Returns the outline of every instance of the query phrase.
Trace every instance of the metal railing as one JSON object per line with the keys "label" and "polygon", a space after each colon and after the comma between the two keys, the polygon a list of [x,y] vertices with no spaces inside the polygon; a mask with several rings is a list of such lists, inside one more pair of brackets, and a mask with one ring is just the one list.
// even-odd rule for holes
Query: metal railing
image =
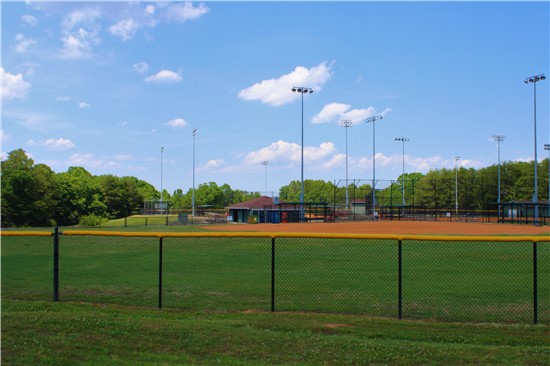
{"label": "metal railing", "polygon": [[2,295],[3,299],[75,301],[200,310],[207,309],[239,311],[302,311],[365,314],[375,316],[448,321],[519,323],[550,323],[550,236],[445,236],[222,232],[170,233],[109,232],[66,230],[62,233],[57,230],[53,232],[2,232]]}

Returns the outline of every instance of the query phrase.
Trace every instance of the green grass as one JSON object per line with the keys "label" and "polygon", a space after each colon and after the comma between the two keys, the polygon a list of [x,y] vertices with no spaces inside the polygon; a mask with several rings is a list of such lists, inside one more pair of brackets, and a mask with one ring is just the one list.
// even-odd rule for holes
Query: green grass
{"label": "green grass", "polygon": [[208,364],[241,365],[357,365],[361,364],[398,365],[448,365],[471,364],[496,365],[546,365],[550,356],[550,327],[545,325],[459,324],[385,319],[354,315],[306,313],[230,312],[165,310],[85,304],[3,300],[2,305],[2,365],[160,365],[183,364],[204,365]]}
{"label": "green grass", "polygon": [[[533,320],[532,243],[496,243],[474,242],[451,243],[410,241],[403,244],[403,316],[407,319],[429,319],[447,321],[520,323],[530,324]],[[385,317],[397,317],[397,244],[391,241],[314,239],[286,239],[276,240],[275,274],[275,305],[277,311],[297,311],[363,314]],[[163,238],[163,307],[193,310],[244,310],[267,311],[271,309],[271,240],[267,238]],[[159,240],[155,238],[99,237],[89,236],[62,236],[60,247],[60,300],[153,307],[158,306],[158,290]],[[6,237],[2,237],[2,295],[4,299],[35,300],[52,300],[53,274],[51,237]],[[538,258],[539,323],[550,324],[550,244],[540,243]]]}

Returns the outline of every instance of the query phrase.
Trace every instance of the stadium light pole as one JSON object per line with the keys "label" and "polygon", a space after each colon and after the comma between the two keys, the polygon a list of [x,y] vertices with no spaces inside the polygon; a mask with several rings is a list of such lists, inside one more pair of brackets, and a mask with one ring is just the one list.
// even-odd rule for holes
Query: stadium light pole
{"label": "stadium light pole", "polygon": [[303,102],[304,98],[303,97],[304,94],[313,93],[313,89],[308,87],[292,87],[292,92],[297,92],[301,94],[301,191],[300,195],[301,213],[301,219],[305,218],[304,217],[304,121]]}
{"label": "stadium light pole", "polygon": [[366,123],[372,123],[373,129],[373,169],[372,190],[372,208],[373,220],[375,220],[375,183],[376,182],[375,175],[375,122],[378,120],[382,119],[384,117],[381,115],[376,115],[378,116],[373,116],[366,119],[365,120]]}
{"label": "stadium light pole", "polygon": [[501,192],[501,181],[500,164],[501,166],[500,159],[500,144],[503,140],[504,142],[505,136],[503,135],[494,135],[492,136],[493,140],[497,142],[498,156],[498,191],[497,202],[499,205],[499,212],[500,212]]}
{"label": "stadium light pole", "polygon": [[545,74],[539,74],[526,78],[523,82],[527,84],[532,83],[534,87],[534,193],[532,197],[532,201],[534,205],[534,225],[538,226],[538,180],[537,167],[538,163],[537,158],[537,139],[536,116],[536,84],[537,82],[545,80]]}
{"label": "stadium light pole", "polygon": [[458,174],[457,165],[460,158],[459,156],[455,156],[454,158],[455,162],[455,215],[458,219]]}
{"label": "stadium light pole", "polygon": [[410,138],[402,137],[398,137],[394,139],[396,140],[394,141],[398,141],[402,142],[402,173],[402,199],[403,215],[405,211],[405,142],[410,142],[411,140]]}
{"label": "stadium light pole", "polygon": [[195,217],[195,145],[196,135],[198,131],[195,127],[192,131],[193,141],[193,172],[192,191],[192,217]]}
{"label": "stadium light pole", "polygon": [[265,167],[264,176],[264,189],[267,195],[267,167],[269,164],[269,162],[267,161],[262,161],[261,164]]}
{"label": "stadium light pole", "polygon": [[160,212],[162,215],[163,211],[163,155],[164,147],[161,147],[160,151],[161,157],[161,184],[160,204]]}
{"label": "stadium light pole", "polygon": [[346,169],[346,191],[345,189],[346,197],[346,209],[350,208],[349,207],[349,203],[348,182],[348,128],[353,126],[351,125],[354,123],[350,120],[341,120],[340,124],[342,125],[340,126],[345,128],[345,145],[346,159],[345,163]]}
{"label": "stadium light pole", "polygon": [[545,150],[549,151],[548,162],[549,167],[548,168],[549,173],[548,186],[548,204],[549,202],[548,211],[549,211],[548,213],[550,216],[550,144],[545,144],[544,147]]}

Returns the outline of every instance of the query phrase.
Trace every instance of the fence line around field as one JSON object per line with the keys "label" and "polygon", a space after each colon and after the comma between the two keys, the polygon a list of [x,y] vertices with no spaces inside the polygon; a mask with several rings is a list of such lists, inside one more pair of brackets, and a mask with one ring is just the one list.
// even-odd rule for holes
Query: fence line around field
{"label": "fence line around field", "polygon": [[[550,324],[550,245],[550,236],[466,236],[318,233],[244,232],[122,232],[71,230],[60,231],[56,229],[52,232],[40,231],[3,231],[2,266],[3,297],[17,299],[42,298],[50,286],[53,301],[100,301],[138,305],[144,303],[164,308],[166,299],[178,307],[198,309],[207,308],[237,310],[244,308],[290,311],[321,311],[442,320],[516,322],[526,322]],[[33,243],[31,237],[49,237],[47,242]],[[25,257],[24,250],[33,251]],[[51,275],[50,280],[44,279],[47,273]]]}

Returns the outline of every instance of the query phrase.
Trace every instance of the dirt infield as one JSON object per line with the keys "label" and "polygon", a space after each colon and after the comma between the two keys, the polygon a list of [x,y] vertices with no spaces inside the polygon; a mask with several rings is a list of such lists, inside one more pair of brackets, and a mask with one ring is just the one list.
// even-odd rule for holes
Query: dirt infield
{"label": "dirt infield", "polygon": [[484,223],[472,223],[437,221],[397,221],[361,222],[318,223],[295,223],[273,224],[236,224],[207,226],[203,227],[208,230],[229,231],[287,232],[322,233],[349,233],[372,234],[398,234],[421,235],[539,235],[550,235],[550,226],[544,226]]}

